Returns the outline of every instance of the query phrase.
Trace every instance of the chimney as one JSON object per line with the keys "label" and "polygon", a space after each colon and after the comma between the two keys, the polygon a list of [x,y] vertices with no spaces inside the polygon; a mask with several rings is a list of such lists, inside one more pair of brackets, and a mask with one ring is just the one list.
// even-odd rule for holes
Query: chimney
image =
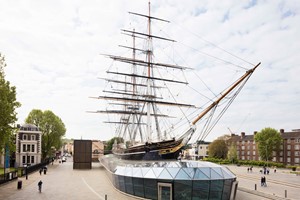
{"label": "chimney", "polygon": [[244,138],[245,136],[245,132],[241,132],[241,138]]}
{"label": "chimney", "polygon": [[284,133],[284,129],[280,129],[280,133]]}

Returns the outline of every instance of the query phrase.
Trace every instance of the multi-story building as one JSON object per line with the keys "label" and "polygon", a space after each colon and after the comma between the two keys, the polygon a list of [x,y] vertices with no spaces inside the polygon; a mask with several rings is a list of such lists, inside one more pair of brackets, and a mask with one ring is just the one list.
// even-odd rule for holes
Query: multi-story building
{"label": "multi-story building", "polygon": [[24,124],[26,125],[18,126],[19,129],[16,135],[16,167],[19,167],[27,165],[33,165],[37,164],[41,162],[41,155],[42,145],[41,147],[42,132],[38,130],[40,129],[34,125],[30,124]]}
{"label": "multi-story building", "polygon": [[[281,145],[279,152],[273,152],[273,161],[276,162],[282,163],[286,165],[300,165],[300,129],[293,130],[290,132],[285,132],[284,129],[281,129],[280,132],[283,142]],[[246,135],[243,131],[240,135],[231,134],[230,140],[229,144],[235,144],[237,149],[237,153],[238,159],[243,160],[260,160],[257,145],[254,140],[254,137],[257,132],[252,135]]]}
{"label": "multi-story building", "polygon": [[197,150],[196,154],[197,153],[199,159],[207,158],[208,156],[208,147],[210,143],[210,142],[201,141],[199,142],[198,143]]}

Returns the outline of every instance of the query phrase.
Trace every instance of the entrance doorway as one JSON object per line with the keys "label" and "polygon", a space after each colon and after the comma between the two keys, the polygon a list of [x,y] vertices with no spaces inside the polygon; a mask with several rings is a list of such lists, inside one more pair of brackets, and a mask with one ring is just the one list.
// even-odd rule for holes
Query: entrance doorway
{"label": "entrance doorway", "polygon": [[158,200],[171,200],[173,199],[172,195],[173,197],[172,192],[172,184],[170,183],[159,183],[158,181]]}

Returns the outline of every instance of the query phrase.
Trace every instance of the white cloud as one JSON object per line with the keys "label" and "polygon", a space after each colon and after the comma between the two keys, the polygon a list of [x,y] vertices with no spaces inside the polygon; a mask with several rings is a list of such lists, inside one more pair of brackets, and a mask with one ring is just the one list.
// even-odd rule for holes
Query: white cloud
{"label": "white cloud", "polygon": [[[0,9],[0,52],[6,56],[8,66],[5,70],[7,79],[17,88],[17,98],[23,105],[18,110],[19,123],[23,123],[29,112],[33,109],[51,110],[64,121],[67,129],[66,136],[70,138],[109,139],[114,135],[114,128],[110,125],[102,124],[106,116],[89,114],[85,111],[100,110],[104,103],[87,97],[100,95],[105,85],[98,77],[105,77],[104,73],[112,62],[98,54],[103,53],[124,55],[125,51],[117,48],[119,44],[131,46],[131,40],[121,34],[120,29],[142,28],[146,30],[145,24],[140,25],[141,20],[129,15],[127,11],[147,13],[147,1],[130,0],[72,1],[38,1],[28,0],[26,1],[2,1]],[[281,1],[194,1],[164,0],[151,2],[153,16],[169,20],[171,24],[157,23],[152,27],[159,29],[154,33],[179,41],[158,52],[158,57],[175,61],[179,64],[197,68],[196,73],[214,89],[223,88],[225,80],[222,75],[233,78],[237,77],[228,74],[240,69],[232,67],[224,74],[218,73],[217,69],[227,67],[222,61],[214,59],[207,54],[247,67],[244,63],[203,41],[208,40],[220,47],[252,63],[263,62],[223,118],[207,139],[211,140],[228,132],[227,126],[235,132],[244,131],[249,134],[268,126],[289,130],[297,128],[300,108],[299,69],[300,41],[298,37],[300,30],[300,5],[295,0]],[[195,76],[190,85],[200,87]],[[173,52],[173,57],[166,58],[164,52]],[[190,94],[191,97],[200,98],[197,94]],[[173,46],[180,48],[174,53]],[[212,72],[214,76],[207,74]]]}

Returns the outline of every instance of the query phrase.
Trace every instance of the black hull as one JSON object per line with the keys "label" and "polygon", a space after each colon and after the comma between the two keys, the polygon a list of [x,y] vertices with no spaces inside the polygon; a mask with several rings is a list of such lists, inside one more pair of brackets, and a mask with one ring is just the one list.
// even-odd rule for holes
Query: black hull
{"label": "black hull", "polygon": [[178,159],[180,153],[183,146],[182,141],[182,140],[177,141],[173,140],[169,141],[161,142],[156,143],[148,144],[146,144],[138,147],[132,148],[127,149],[122,152],[113,152],[114,155],[121,159],[130,160],[171,160]]}

